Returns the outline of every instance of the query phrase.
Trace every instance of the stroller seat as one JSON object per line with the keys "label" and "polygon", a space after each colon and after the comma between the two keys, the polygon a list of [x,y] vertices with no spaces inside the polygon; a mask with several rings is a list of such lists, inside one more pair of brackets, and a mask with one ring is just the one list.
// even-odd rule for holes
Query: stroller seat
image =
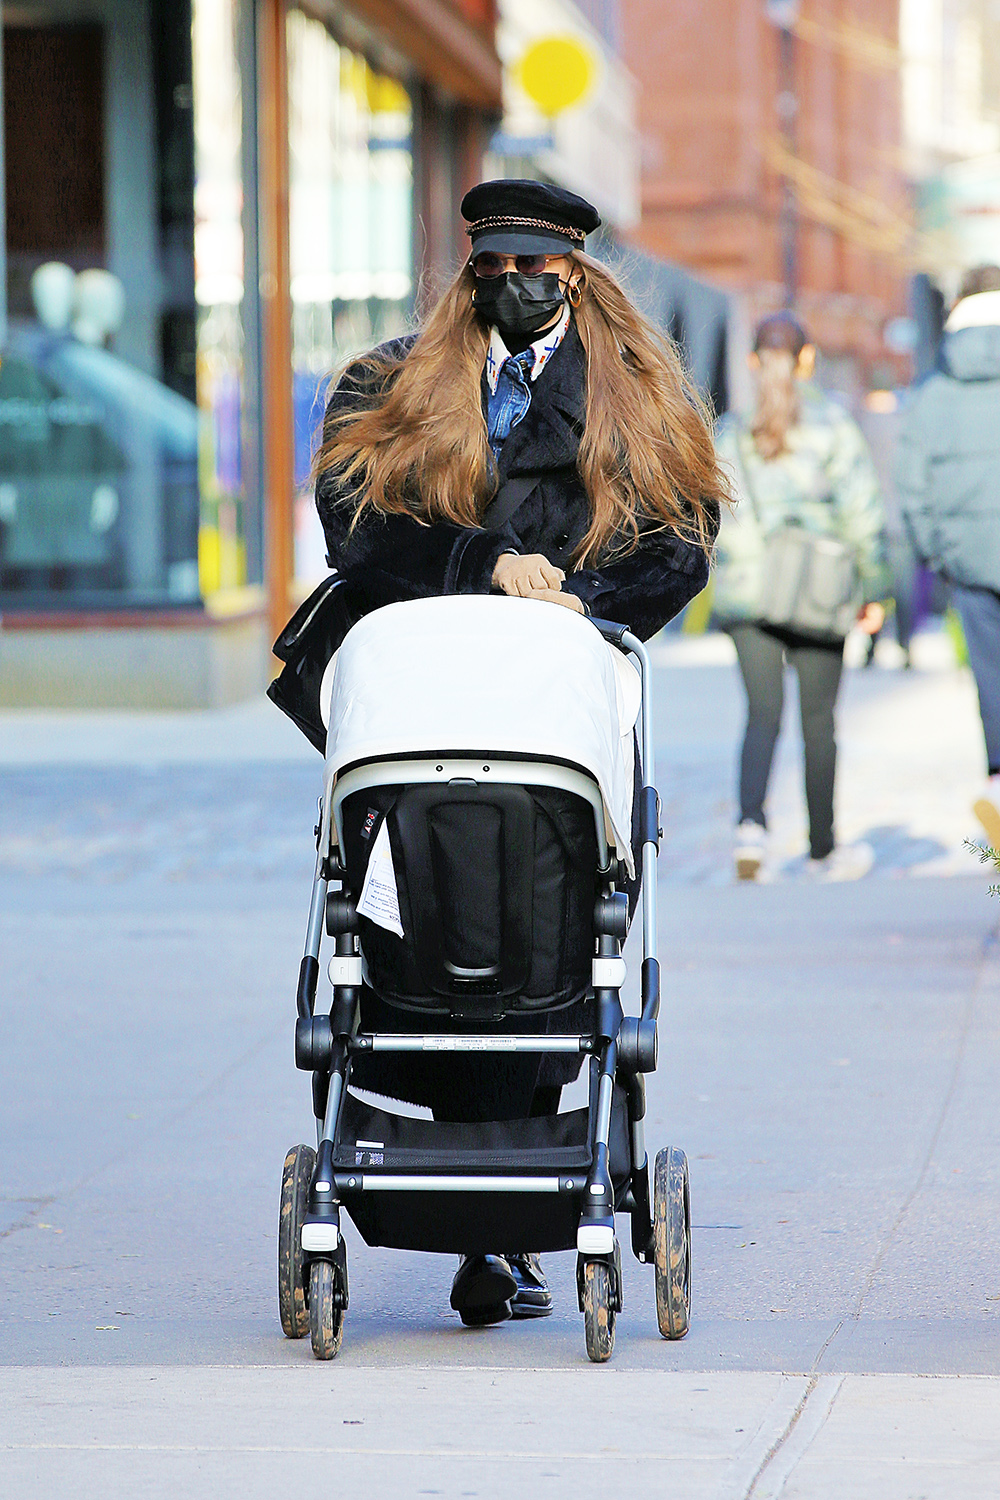
{"label": "stroller seat", "polygon": [[377,786],[352,792],[342,806],[343,852],[349,886],[360,893],[372,847],[383,825],[388,834],[403,936],[362,915],[359,932],[370,984],[382,998],[403,1007],[466,1018],[489,1018],[568,1005],[584,996],[591,978],[594,884],[597,854],[593,808],[582,797],[557,787],[534,787],[501,782],[485,785],[451,779],[430,784]]}

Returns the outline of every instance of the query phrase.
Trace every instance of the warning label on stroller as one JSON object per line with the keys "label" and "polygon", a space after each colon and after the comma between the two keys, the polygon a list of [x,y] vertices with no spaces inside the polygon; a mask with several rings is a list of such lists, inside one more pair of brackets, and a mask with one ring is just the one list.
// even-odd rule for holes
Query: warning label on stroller
{"label": "warning label on stroller", "polygon": [[358,914],[400,937],[404,936],[400,918],[398,894],[387,824],[384,819],[371,851],[357,908]]}

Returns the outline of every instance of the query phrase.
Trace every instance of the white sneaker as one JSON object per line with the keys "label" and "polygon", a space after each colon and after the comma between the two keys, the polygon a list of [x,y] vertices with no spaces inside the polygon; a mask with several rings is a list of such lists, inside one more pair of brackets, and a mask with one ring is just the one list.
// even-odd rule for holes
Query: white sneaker
{"label": "white sneaker", "polygon": [[860,879],[871,870],[875,857],[873,848],[866,841],[853,844],[839,845],[828,855],[821,859],[808,858],[805,867],[806,873],[812,878],[828,882],[836,882]]}
{"label": "white sneaker", "polygon": [[738,826],[735,836],[734,856],[737,878],[742,881],[751,881],[756,879],[764,859],[767,842],[767,832],[760,824],[746,819]]}
{"label": "white sneaker", "polygon": [[990,777],[985,794],[973,803],[972,810],[986,833],[990,846],[1000,851],[1000,778]]}

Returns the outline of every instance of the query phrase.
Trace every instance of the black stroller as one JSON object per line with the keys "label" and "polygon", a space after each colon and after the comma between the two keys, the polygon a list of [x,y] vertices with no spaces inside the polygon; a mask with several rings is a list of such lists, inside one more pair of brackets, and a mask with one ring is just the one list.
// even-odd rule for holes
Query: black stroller
{"label": "black stroller", "polygon": [[[630,1213],[632,1252],[654,1268],[658,1325],[665,1339],[688,1332],[691,1268],[688,1169],[684,1152],[669,1147],[656,1155],[651,1196],[643,1126],[646,1074],[656,1070],[659,969],[656,953],[656,859],[659,838],[647,652],[629,630],[526,599],[451,597],[387,606],[353,626],[327,672],[322,693],[330,729],[317,839],[318,856],[299,984],[296,1065],[312,1073],[318,1145],[290,1149],[282,1178],[278,1255],[279,1313],[287,1337],[309,1336],[317,1359],[338,1353],[350,1296],[341,1214],[347,1211],[367,1245],[474,1255],[578,1249],[577,1282],[589,1358],[600,1363],[611,1355],[623,1289],[615,1213]],[[352,1061],[370,1053],[434,1053],[444,1061],[478,1053],[483,1067],[518,1054],[561,1054],[589,1060],[589,1106],[561,1114],[472,1124],[400,1116],[367,1103],[350,1088]],[[635,891],[633,804],[638,811],[642,914],[641,1016],[625,1016],[621,1003],[630,888]],[[358,1019],[363,984],[401,1016],[394,1034],[363,1032]],[[330,1011],[316,1011],[323,928],[332,940]],[[633,787],[637,718],[643,785]],[[567,1032],[565,1015],[588,1019]]]}

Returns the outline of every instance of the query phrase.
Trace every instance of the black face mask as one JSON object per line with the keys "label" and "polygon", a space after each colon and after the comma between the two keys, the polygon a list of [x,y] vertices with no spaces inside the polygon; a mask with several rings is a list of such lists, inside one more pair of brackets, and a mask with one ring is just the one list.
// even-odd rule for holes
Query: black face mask
{"label": "black face mask", "polygon": [[522,335],[533,334],[552,321],[565,302],[565,295],[558,274],[546,272],[529,277],[513,271],[491,278],[475,278],[474,305],[489,321],[497,326],[501,334]]}

